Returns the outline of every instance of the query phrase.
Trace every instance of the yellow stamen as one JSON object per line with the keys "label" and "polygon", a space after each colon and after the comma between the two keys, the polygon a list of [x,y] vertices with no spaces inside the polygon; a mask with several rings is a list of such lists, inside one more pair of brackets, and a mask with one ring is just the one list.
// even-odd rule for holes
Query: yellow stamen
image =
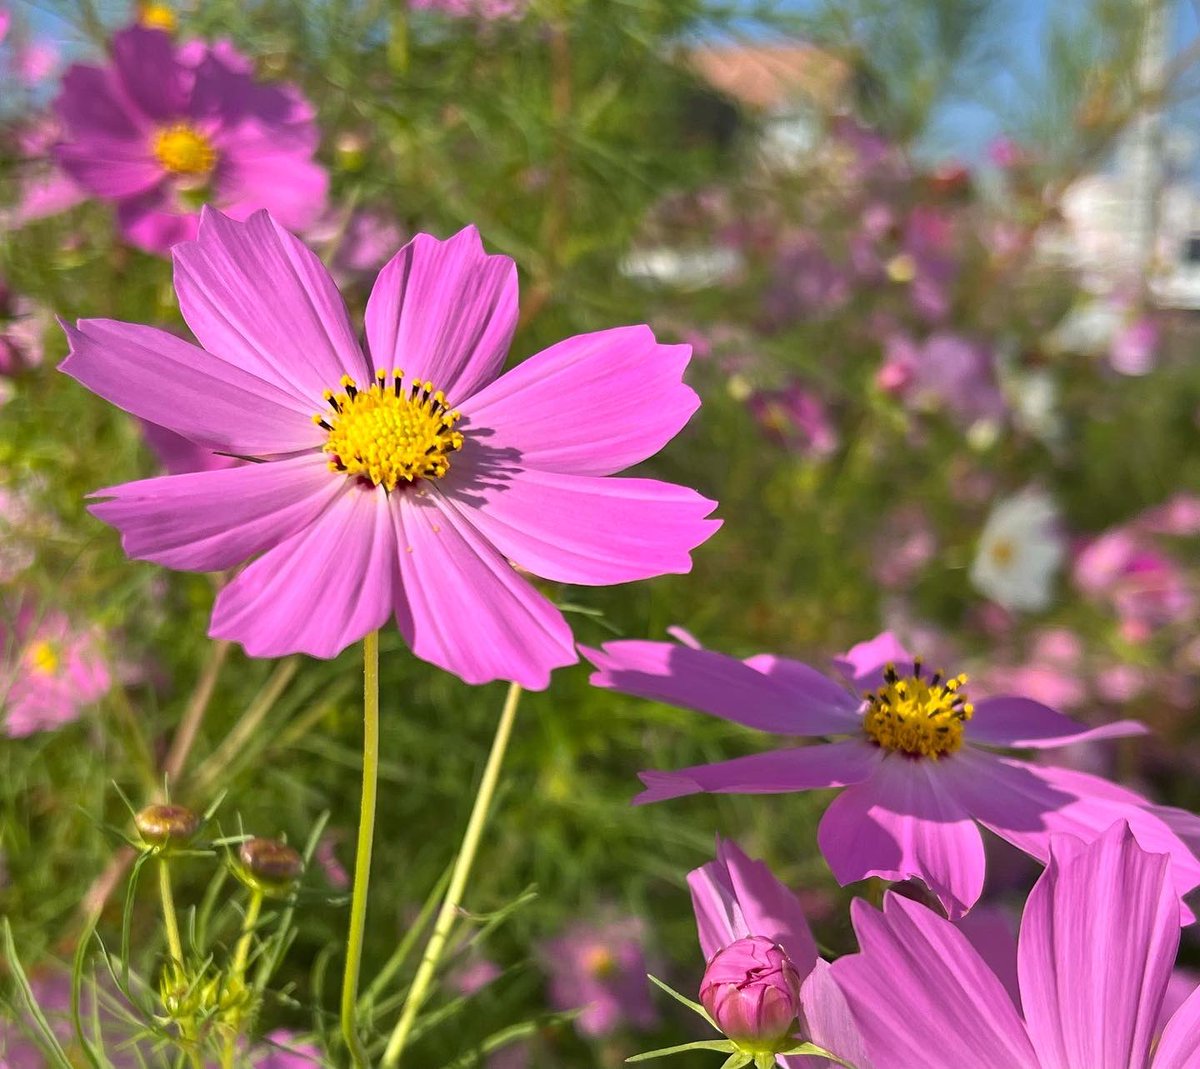
{"label": "yellow stamen", "polygon": [[44,675],[52,675],[56,673],[60,664],[60,657],[58,651],[52,643],[44,640],[35,643],[30,646],[27,654],[31,668],[34,672]]}
{"label": "yellow stamen", "polygon": [[968,679],[962,674],[947,679],[940,672],[923,679],[921,662],[917,659],[911,676],[899,677],[894,665],[888,665],[885,672],[885,684],[876,691],[863,694],[868,706],[863,723],[866,734],[883,749],[916,757],[938,758],[956,752],[963,745],[963,724],[973,716],[974,708],[961,689]]}
{"label": "yellow stamen", "polygon": [[177,27],[177,20],[173,9],[166,4],[152,0],[146,0],[137,5],[137,23],[143,27],[150,29],[159,29],[168,32],[173,32]]}
{"label": "yellow stamen", "polygon": [[361,391],[353,379],[343,375],[341,392],[324,391],[333,415],[317,413],[312,420],[330,432],[323,450],[330,455],[329,469],[365,479],[390,491],[421,478],[434,479],[444,476],[450,467],[449,454],[462,448],[463,434],[452,429],[460,418],[460,412],[449,409],[442,391],[436,391],[431,382],[412,381],[407,389],[402,389],[403,370],[394,370],[390,376],[383,370],[376,373],[376,382]]}
{"label": "yellow stamen", "polygon": [[179,122],[160,128],[152,140],[152,151],[161,165],[170,173],[193,176],[201,176],[209,174],[217,162],[217,153],[209,138],[188,123]]}

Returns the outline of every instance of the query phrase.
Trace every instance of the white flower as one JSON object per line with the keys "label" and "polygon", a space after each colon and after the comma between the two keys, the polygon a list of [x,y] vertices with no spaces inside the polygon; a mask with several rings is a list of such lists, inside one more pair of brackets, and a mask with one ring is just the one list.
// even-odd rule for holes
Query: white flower
{"label": "white flower", "polygon": [[984,527],[970,572],[972,584],[991,599],[1010,610],[1042,611],[1050,605],[1054,578],[1065,557],[1065,541],[1059,529],[1059,513],[1053,501],[1044,491],[1027,489],[996,504]]}

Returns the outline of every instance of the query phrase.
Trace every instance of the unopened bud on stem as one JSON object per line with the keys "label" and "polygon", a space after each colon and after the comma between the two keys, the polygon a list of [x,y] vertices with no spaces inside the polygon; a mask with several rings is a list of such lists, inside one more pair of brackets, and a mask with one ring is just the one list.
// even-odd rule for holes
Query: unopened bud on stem
{"label": "unopened bud on stem", "polygon": [[194,837],[200,826],[200,818],[192,811],[182,806],[167,804],[154,804],[144,808],[135,815],[134,822],[139,835],[146,845],[160,849],[172,846],[183,847]]}
{"label": "unopened bud on stem", "polygon": [[239,855],[242,871],[251,884],[269,895],[279,895],[287,893],[303,871],[303,860],[296,850],[282,841],[256,837],[245,841],[241,846]]}
{"label": "unopened bud on stem", "polygon": [[749,1053],[774,1053],[788,1049],[795,1041],[792,1036],[800,1006],[799,994],[801,981],[798,971],[782,947],[765,937],[753,936],[737,940],[717,953],[708,964],[700,990],[700,1001],[719,1029],[743,1051]]}

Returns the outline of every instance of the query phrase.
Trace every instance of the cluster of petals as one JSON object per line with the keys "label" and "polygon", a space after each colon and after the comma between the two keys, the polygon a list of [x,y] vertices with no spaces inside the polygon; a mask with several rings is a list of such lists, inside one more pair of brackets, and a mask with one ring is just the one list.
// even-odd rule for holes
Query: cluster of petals
{"label": "cluster of petals", "polygon": [[[688,878],[701,949],[707,963],[738,941],[754,938],[767,939],[783,950],[801,978],[799,1040],[811,1042],[855,1065],[856,1069],[872,1069],[845,999],[833,979],[829,963],[820,958],[800,901],[776,878],[764,862],[748,858],[735,842],[718,839],[716,859],[691,872]],[[779,1056],[777,1062],[788,1069],[819,1069],[827,1062],[807,1056]]]}
{"label": "cluster of petals", "polygon": [[833,975],[849,1004],[874,1069],[1174,1069],[1200,1069],[1200,990],[1194,991],[1164,1024],[1162,1018],[1180,938],[1179,918],[1169,856],[1143,850],[1126,824],[1118,822],[1089,844],[1067,835],[1053,837],[1050,860],[1025,904],[1019,941],[1015,992],[957,927],[915,901],[889,892],[882,913],[856,899],[852,916],[861,951],[833,963]]}
{"label": "cluster of petals", "polygon": [[111,684],[111,676],[100,638],[93,628],[77,628],[66,615],[56,610],[42,610],[30,599],[26,599],[0,623],[0,651],[4,651],[0,669],[0,707],[3,733],[15,738],[55,729],[78,718],[85,708],[105,695]]}
{"label": "cluster of petals", "polygon": [[[272,657],[297,652],[329,658],[393,618],[415,654],[475,684],[501,678],[544,689],[552,669],[578,660],[570,629],[559,610],[512,567],[553,581],[601,586],[690,570],[690,552],[720,525],[707,517],[715,504],[687,488],[651,479],[609,477],[659,451],[688,421],[699,400],[681,380],[690,348],[658,344],[644,325],[567,338],[500,375],[518,319],[516,269],[510,258],[486,254],[473,227],[445,241],[418,234],[381,270],[366,307],[364,352],[336,287],[314,254],[263,211],[240,223],[206,208],[197,238],[173,249],[179,309],[202,348],[155,328],[98,319],[65,327],[72,351],[61,369],[123,409],[209,450],[254,461],[229,468],[165,476],[101,490],[92,512],[119,530],[128,555],[186,571],[221,571],[250,562],[217,597],[209,634],[241,643],[252,656]],[[431,381],[461,415],[462,444],[445,475],[388,488],[331,469],[327,433],[314,419],[344,377],[367,384],[400,368],[407,381]]]}
{"label": "cluster of petals", "polygon": [[[129,242],[151,252],[164,253],[175,243],[196,236],[200,200],[211,202],[239,220],[260,208],[268,208],[282,225],[296,230],[314,223],[324,209],[328,177],[313,157],[319,138],[314,109],[294,86],[262,84],[255,79],[249,61],[225,42],[176,44],[166,31],[135,26],[114,35],[109,65],[74,64],[66,73],[54,107],[63,129],[56,153],[58,164],[80,189],[115,204],[121,232]],[[212,162],[200,174],[173,171],[154,150],[158,137],[174,129],[201,140]]]}
{"label": "cluster of petals", "polygon": [[1144,733],[1142,724],[1124,720],[1091,729],[1027,697],[998,696],[979,699],[964,726],[961,749],[932,758],[882,748],[864,731],[865,693],[881,686],[886,665],[893,665],[901,676],[912,674],[914,661],[891,633],[855,646],[836,663],[840,678],[833,679],[798,661],[764,654],[743,661],[712,651],[649,641],[616,641],[585,653],[598,669],[591,679],[596,685],[705,712],[745,726],[786,736],[817,736],[821,743],[765,752],[680,770],[642,772],[647,789],[635,800],[644,803],[701,792],[756,794],[846,788],[827,808],[818,830],[818,843],[836,878],[844,884],[874,876],[890,880],[921,879],[954,918],[962,915],[980,898],[985,872],[984,846],[977,823],[1044,863],[1049,857],[1050,837],[1063,831],[1090,842],[1118,820],[1126,820],[1143,847],[1172,855],[1172,882],[1180,898],[1200,883],[1200,819],[1181,810],[1156,806],[1134,792],[1088,773],[1021,760],[997,751],[1053,749],[1075,743]]}
{"label": "cluster of petals", "polygon": [[649,1030],[658,1025],[658,1014],[650,995],[644,946],[644,925],[638,917],[617,916],[595,923],[583,921],[576,923],[541,948],[541,956],[550,977],[549,996],[551,1005],[562,1011],[578,1010],[575,1025],[581,1035],[596,1038],[610,1035],[621,1027]]}

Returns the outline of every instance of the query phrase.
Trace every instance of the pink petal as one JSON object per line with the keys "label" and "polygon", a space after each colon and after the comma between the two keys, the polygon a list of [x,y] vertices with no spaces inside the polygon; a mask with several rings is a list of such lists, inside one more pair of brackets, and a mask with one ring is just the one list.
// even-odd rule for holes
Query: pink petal
{"label": "pink petal", "polygon": [[112,499],[89,506],[92,513],[121,532],[123,548],[129,557],[153,562],[182,571],[215,571],[234,567],[260,552],[282,543],[313,523],[339,494],[345,493],[349,481],[329,471],[322,454],[308,454],[294,459],[149,479],[97,491],[97,495]]}
{"label": "pink petal", "polygon": [[1165,855],[1145,853],[1137,844],[1127,826],[1118,823],[1088,846],[1052,847],[1054,855],[1027,900],[1020,936],[1019,973],[1028,1030],[1044,1069],[1128,1069],[1145,1065],[1154,1037],[1154,1029],[1179,942],[1177,895],[1167,876],[1169,860]]}
{"label": "pink petal", "polygon": [[329,182],[328,173],[321,165],[298,152],[249,157],[241,156],[226,159],[221,169],[218,193],[220,205],[230,218],[244,219],[260,208],[268,209],[278,226],[294,231],[303,231],[312,225],[325,209]]}
{"label": "pink petal", "polygon": [[847,786],[862,783],[875,773],[881,761],[881,751],[858,739],[791,749],[775,750],[712,764],[694,766],[674,771],[647,771],[638,774],[648,789],[634,798],[634,804],[643,804],[700,792],[753,794],[780,793]]}
{"label": "pink petal", "polygon": [[985,904],[979,904],[963,917],[955,922],[985,963],[1003,984],[1014,1004],[1019,1008],[1021,1004],[1017,968],[1018,937],[1016,917],[1003,908]]}
{"label": "pink petal", "polygon": [[628,326],[572,337],[534,355],[463,403],[464,427],[495,428],[495,440],[489,444],[518,450],[520,466],[579,475],[610,475],[656,454],[679,432],[700,404],[695,392],[681,380],[691,352],[689,345],[659,345],[648,326]]}
{"label": "pink petal", "polygon": [[593,685],[614,689],[644,698],[684,706],[754,728],[788,735],[816,735],[846,733],[854,727],[847,715],[845,702],[833,706],[828,689],[823,685],[815,695],[765,675],[733,657],[703,649],[692,649],[678,644],[643,641],[618,641],[606,643],[600,650],[582,649],[583,655],[600,670],[591,676]]}
{"label": "pink petal", "polygon": [[1153,1069],[1200,1069],[1200,1042],[1197,1038],[1200,1034],[1200,988],[1197,988],[1173,1016],[1167,1025],[1151,1064]]}
{"label": "pink petal", "polygon": [[170,334],[150,327],[107,320],[80,320],[76,327],[62,324],[70,345],[70,354],[59,368],[105,399],[136,416],[165,427],[213,450],[249,456],[275,455],[319,446],[323,436],[302,403],[272,384]]}
{"label": "pink petal", "polygon": [[759,654],[745,659],[744,663],[749,666],[786,686],[795,692],[809,694],[820,699],[830,707],[844,711],[846,719],[845,731],[861,729],[862,702],[843,686],[803,662],[770,654]]}
{"label": "pink petal", "polygon": [[402,589],[397,592],[396,619],[416,655],[451,672],[470,684],[500,679],[512,680],[533,691],[548,687],[551,670],[577,661],[571,630],[556,608],[513,570],[509,563],[435,494],[403,493],[394,496]]}
{"label": "pink petal", "polygon": [[141,195],[122,199],[117,206],[117,219],[122,238],[129,244],[155,255],[167,256],[176,245],[186,241],[194,241],[198,232],[199,212],[181,210],[170,185],[164,184]]}
{"label": "pink petal", "polygon": [[718,840],[718,859],[695,870],[688,876],[701,944],[706,961],[718,951],[737,939],[752,935],[767,937],[784,948],[801,975],[807,974],[817,960],[816,945],[799,901],[773,874],[764,862],[749,859],[732,840]]}
{"label": "pink petal", "polygon": [[1114,722],[1098,727],[1088,727],[1034,700],[1021,697],[1005,696],[983,699],[976,703],[974,717],[965,724],[965,733],[970,742],[978,745],[1023,748],[1052,748],[1085,741],[1146,734],[1148,730],[1141,722],[1126,720]]}
{"label": "pink petal", "polygon": [[496,376],[503,364],[518,321],[516,265],[508,257],[485,254],[477,229],[469,226],[445,242],[426,234],[418,234],[383,267],[375,283],[366,308],[366,333],[372,364],[379,369],[402,368],[408,377],[431,381],[456,407]]}
{"label": "pink petal", "polygon": [[[969,812],[989,829],[1043,863],[1049,858],[1050,837],[1054,833],[1073,835],[1085,842],[1093,841],[1117,821],[1126,821],[1143,849],[1172,854],[1172,878],[1180,898],[1200,883],[1200,863],[1169,823],[1140,795],[1088,773],[1026,763],[966,748],[955,755],[953,791]],[[1191,921],[1191,913],[1181,903],[1181,913],[1186,923]]]}
{"label": "pink petal", "polygon": [[337,388],[341,375],[348,374],[361,384],[371,376],[341,297],[323,265],[305,245],[280,227],[266,211],[255,212],[245,223],[237,222],[210,208],[203,209],[197,240],[174,247],[175,285],[183,318],[205,348],[288,391],[307,405],[310,416],[323,407],[322,391]]}
{"label": "pink petal", "polygon": [[465,465],[452,467],[450,476],[439,487],[453,509],[508,558],[534,574],[555,581],[584,585],[608,585],[692,570],[690,551],[713,534],[721,521],[704,519],[716,505],[691,489],[651,479],[600,478],[515,469],[489,487],[484,482],[486,475],[474,479],[469,456]]}
{"label": "pink petal", "polygon": [[125,93],[146,116],[161,122],[170,122],[185,113],[191,86],[191,75],[177,59],[171,35],[164,31],[134,26],[114,34],[111,45],[113,63]]}
{"label": "pink petal", "polygon": [[912,666],[913,656],[907,652],[893,633],[889,631],[856,645],[843,655],[835,660],[835,666],[848,680],[852,680],[856,690],[873,689],[881,683],[883,671],[887,664],[895,664],[902,674],[907,673],[907,666]]}
{"label": "pink petal", "polygon": [[862,952],[839,959],[832,967],[834,977],[845,996],[870,1053],[874,1069],[1039,1069],[1039,1062],[1013,1004],[1000,983],[955,926],[919,904],[889,892],[882,915],[860,899],[852,903],[852,917]]}
{"label": "pink petal", "polygon": [[818,843],[836,879],[843,885],[875,875],[893,881],[919,877],[938,898],[952,920],[969,910],[982,892],[985,862],[981,837],[969,814],[943,780],[942,766],[957,760],[957,755],[934,761],[892,754],[880,762],[871,778],[850,788],[832,802],[819,826]]}
{"label": "pink petal", "polygon": [[328,659],[384,624],[392,611],[397,550],[390,505],[385,490],[351,485],[309,526],[259,557],[216,597],[209,636],[240,642],[251,657],[278,657],[297,652]]}
{"label": "pink petal", "polygon": [[[834,1054],[857,1069],[872,1069],[873,1063],[868,1053],[865,1040],[845,996],[835,980],[831,964],[823,960],[817,960],[801,987],[802,1024],[801,1033],[817,1045]],[[833,1065],[826,1060],[800,1056],[782,1059],[781,1064],[787,1069],[819,1069]]]}

